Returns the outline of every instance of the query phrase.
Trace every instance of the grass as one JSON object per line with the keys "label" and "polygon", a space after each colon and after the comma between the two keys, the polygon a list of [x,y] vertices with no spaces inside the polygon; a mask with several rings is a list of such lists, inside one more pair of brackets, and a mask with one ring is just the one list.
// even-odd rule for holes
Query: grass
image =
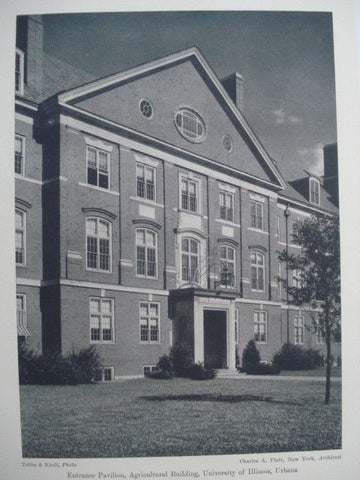
{"label": "grass", "polygon": [[341,385],[333,383],[331,405],[323,405],[324,383],[302,381],[300,389],[296,381],[276,381],[216,379],[204,382],[185,379],[162,380],[138,379],[115,383],[74,386],[22,386],[20,391],[22,420],[23,456],[33,458],[127,457],[232,454],[288,451],[321,450],[341,448]]}
{"label": "grass", "polygon": [[[299,376],[324,377],[325,379],[326,373],[326,367],[319,367],[313,370],[303,370],[291,371],[287,370],[281,371],[280,375],[283,376]],[[341,377],[341,367],[337,366],[333,366],[331,369],[331,377]]]}

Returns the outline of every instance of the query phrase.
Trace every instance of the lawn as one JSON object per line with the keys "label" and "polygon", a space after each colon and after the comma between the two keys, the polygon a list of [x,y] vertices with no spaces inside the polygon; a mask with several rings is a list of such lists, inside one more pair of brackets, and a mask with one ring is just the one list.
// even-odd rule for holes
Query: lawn
{"label": "lawn", "polygon": [[[326,373],[326,367],[321,367],[311,370],[303,370],[291,371],[287,370],[281,371],[280,375],[283,376],[299,376],[324,377],[325,379]],[[341,377],[341,367],[337,366],[333,366],[331,369],[331,377]]]}
{"label": "lawn", "polygon": [[217,379],[203,382],[184,379],[163,380],[137,379],[114,383],[74,386],[22,386],[20,390],[23,444],[23,456],[51,458],[173,456],[205,455],[268,452],[336,449],[341,447],[341,383],[332,384],[332,398],[330,406],[323,405],[324,386],[322,382],[301,382],[301,389],[297,381],[246,380]]}

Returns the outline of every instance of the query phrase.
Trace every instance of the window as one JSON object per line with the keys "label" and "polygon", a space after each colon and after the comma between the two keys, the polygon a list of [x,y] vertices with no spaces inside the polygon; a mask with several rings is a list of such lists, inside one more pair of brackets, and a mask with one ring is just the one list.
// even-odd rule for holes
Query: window
{"label": "window", "polygon": [[16,226],[15,237],[15,247],[16,265],[21,266],[25,266],[25,237],[26,219],[26,215],[23,211],[16,209],[16,217],[15,222]]}
{"label": "window", "polygon": [[181,241],[181,277],[182,281],[189,283],[199,283],[199,262],[200,244],[197,240],[190,238],[183,238]]}
{"label": "window", "polygon": [[153,106],[149,100],[143,99],[140,102],[139,107],[140,111],[144,117],[148,119],[152,118],[154,113],[154,109]]}
{"label": "window", "polygon": [[111,224],[105,220],[97,218],[88,218],[86,221],[87,254],[87,269],[100,271],[103,272],[111,272]]}
{"label": "window", "polygon": [[95,380],[96,381],[100,381],[104,382],[109,381],[113,381],[114,379],[114,367],[104,367],[102,368],[101,368],[96,371]]}
{"label": "window", "polygon": [[226,151],[231,152],[233,149],[233,142],[231,137],[229,136],[231,135],[224,135],[222,139],[222,142],[224,147]]}
{"label": "window", "polygon": [[304,322],[304,317],[300,316],[295,316],[294,319],[294,344],[304,344],[304,329],[305,331]]}
{"label": "window", "polygon": [[15,173],[19,175],[24,175],[25,145],[25,138],[22,136],[16,134],[15,137]]}
{"label": "window", "polygon": [[263,230],[263,205],[261,202],[253,201],[253,199],[250,203],[251,211],[251,227],[256,229]]}
{"label": "window", "polygon": [[26,295],[22,294],[17,294],[16,297],[16,304],[17,326],[17,333],[19,337],[23,337],[26,339],[30,334],[27,327],[27,323],[26,300]]}
{"label": "window", "polygon": [[296,288],[300,288],[302,287],[302,283],[301,270],[299,269],[295,269],[293,270],[292,271],[292,286]]}
{"label": "window", "polygon": [[181,177],[181,208],[188,211],[193,212],[198,212],[198,182],[191,180],[192,179]]}
{"label": "window", "polygon": [[137,196],[148,200],[155,201],[155,168],[139,163],[137,163],[136,167],[137,189]]}
{"label": "window", "polygon": [[282,266],[280,262],[278,264],[278,288],[279,296],[283,295],[282,294]]}
{"label": "window", "polygon": [[262,310],[258,310],[254,311],[254,341],[258,343],[266,343],[267,341],[267,312]]}
{"label": "window", "polygon": [[234,212],[233,208],[234,202],[234,196],[233,194],[222,191],[221,190],[219,194],[220,212],[220,218],[228,221],[233,222],[234,216]]}
{"label": "window", "polygon": [[310,202],[316,205],[320,205],[320,183],[317,179],[313,178],[311,178],[309,179],[310,183]]}
{"label": "window", "polygon": [[200,116],[194,111],[187,108],[182,108],[177,111],[175,118],[175,123],[176,127],[181,135],[188,140],[194,142],[198,142],[202,141],[205,137],[206,131],[204,122]]}
{"label": "window", "polygon": [[225,245],[221,245],[219,248],[220,266],[220,281],[221,285],[229,287],[234,288],[235,284],[235,248]]}
{"label": "window", "polygon": [[114,317],[113,300],[105,298],[94,298],[90,298],[90,341],[93,343],[112,343],[114,340]]}
{"label": "window", "polygon": [[258,252],[252,252],[250,256],[251,268],[251,289],[258,291],[264,291],[265,266],[265,259],[263,254]]}
{"label": "window", "polygon": [[276,234],[278,242],[282,241],[281,240],[281,220],[280,216],[277,216],[277,232]]}
{"label": "window", "polygon": [[149,302],[140,302],[140,341],[143,343],[160,343],[160,337],[159,333],[160,329],[160,307],[159,303]]}
{"label": "window", "polygon": [[143,368],[144,375],[145,377],[150,373],[158,371],[159,369],[157,365],[144,365]]}
{"label": "window", "polygon": [[109,152],[87,145],[87,182],[88,184],[100,187],[100,188],[109,189]]}
{"label": "window", "polygon": [[15,91],[16,93],[23,94],[24,82],[24,54],[21,50],[17,49],[16,48],[15,67]]}
{"label": "window", "polygon": [[136,271],[138,276],[142,276],[146,277],[155,278],[157,275],[157,234],[150,230],[146,229],[136,229],[136,265],[137,263]]}

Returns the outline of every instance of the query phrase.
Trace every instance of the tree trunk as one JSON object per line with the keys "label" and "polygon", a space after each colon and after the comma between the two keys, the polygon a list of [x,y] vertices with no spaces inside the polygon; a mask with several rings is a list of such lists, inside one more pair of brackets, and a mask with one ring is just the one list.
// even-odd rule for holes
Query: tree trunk
{"label": "tree trunk", "polygon": [[326,379],[325,400],[325,404],[328,405],[330,401],[330,389],[331,367],[331,335],[329,330],[327,327],[326,332],[326,344],[327,348],[326,363]]}

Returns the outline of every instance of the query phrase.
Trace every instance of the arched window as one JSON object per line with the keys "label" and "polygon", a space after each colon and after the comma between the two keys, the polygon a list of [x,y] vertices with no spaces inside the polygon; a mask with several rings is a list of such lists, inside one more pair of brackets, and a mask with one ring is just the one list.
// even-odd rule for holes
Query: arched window
{"label": "arched window", "polygon": [[98,218],[88,218],[86,221],[87,256],[87,269],[105,272],[111,272],[111,225],[108,221]]}
{"label": "arched window", "polygon": [[236,261],[235,250],[233,247],[226,245],[222,245],[219,247],[220,267],[220,282],[221,286],[233,288],[235,287],[235,275],[236,267],[235,269]]}
{"label": "arched window", "polygon": [[138,276],[140,276],[152,278],[156,278],[157,274],[157,234],[151,230],[142,228],[138,228],[140,229],[136,229],[136,272]]}
{"label": "arched window", "polygon": [[200,247],[200,242],[194,238],[186,237],[181,239],[181,281],[188,283],[199,283],[199,269]]}
{"label": "arched window", "polygon": [[265,255],[259,252],[255,251],[251,253],[250,257],[251,269],[251,289],[257,291],[264,291],[265,285],[264,286],[265,272]]}
{"label": "arched window", "polygon": [[309,179],[310,183],[310,199],[309,197],[310,202],[316,205],[320,205],[320,181],[315,178],[311,178]]}

